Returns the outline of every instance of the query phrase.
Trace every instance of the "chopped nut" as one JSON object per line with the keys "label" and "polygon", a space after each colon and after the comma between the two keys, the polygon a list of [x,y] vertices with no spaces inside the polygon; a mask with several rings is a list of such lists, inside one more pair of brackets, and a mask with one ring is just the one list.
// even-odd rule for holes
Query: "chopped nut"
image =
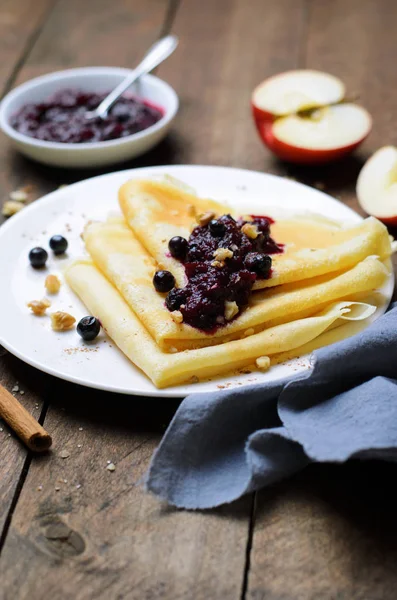
{"label": "chopped nut", "polygon": [[183,322],[183,315],[179,310],[175,310],[170,313],[172,318],[176,324],[177,322],[178,324]]}
{"label": "chopped nut", "polygon": [[7,201],[3,204],[2,211],[3,216],[7,217],[11,217],[12,216],[24,208],[24,205],[20,202],[12,200],[8,201]]}
{"label": "chopped nut", "polygon": [[270,358],[267,356],[263,356],[256,359],[256,365],[260,370],[265,371],[269,369],[270,365]]}
{"label": "chopped nut", "polygon": [[56,331],[64,331],[68,330],[72,328],[76,320],[73,316],[65,312],[59,311],[51,314],[51,321],[52,329]]}
{"label": "chopped nut", "polygon": [[205,226],[206,225],[215,217],[215,213],[211,211],[207,211],[207,212],[197,215],[196,219],[198,224],[201,226]]}
{"label": "chopped nut", "polygon": [[233,253],[230,249],[226,248],[219,248],[214,251],[213,255],[216,261],[223,261],[229,258],[233,258]]}
{"label": "chopped nut", "polygon": [[45,298],[41,299],[43,300],[37,301],[39,300],[34,300],[28,303],[27,305],[32,311],[36,316],[43,316],[48,308],[52,305],[51,304],[49,300]]}
{"label": "chopped nut", "polygon": [[178,352],[177,348],[174,347],[170,347],[169,349],[169,353],[173,354]]}
{"label": "chopped nut", "polygon": [[212,266],[216,268],[223,268],[224,266],[224,262],[218,261],[216,260],[211,263],[211,267]]}
{"label": "chopped nut", "polygon": [[107,470],[111,472],[115,471],[116,468],[114,464],[113,463],[109,463],[106,468]]}
{"label": "chopped nut", "polygon": [[258,229],[257,229],[256,225],[250,223],[246,223],[242,226],[241,230],[247,237],[251,239],[255,239],[258,237],[259,233]]}
{"label": "chopped nut", "polygon": [[226,320],[229,321],[236,315],[237,315],[239,311],[239,307],[235,301],[229,302],[231,301],[225,301],[225,315],[224,315]]}
{"label": "chopped nut", "polygon": [[21,202],[26,202],[26,201],[28,198],[27,194],[25,191],[21,190],[16,190],[11,192],[10,192],[9,196],[11,200]]}
{"label": "chopped nut", "polygon": [[19,392],[19,387],[20,386],[16,385],[12,388],[12,392]]}
{"label": "chopped nut", "polygon": [[45,283],[45,287],[48,293],[51,294],[57,294],[61,286],[61,283],[58,277],[55,275],[49,274],[46,278]]}
{"label": "chopped nut", "polygon": [[194,384],[199,382],[199,378],[195,375],[193,375],[190,379],[190,383],[193,383]]}
{"label": "chopped nut", "polygon": [[70,453],[66,450],[62,450],[59,455],[61,458],[65,459],[69,457],[70,455]]}
{"label": "chopped nut", "polygon": [[190,216],[195,216],[196,214],[196,209],[194,205],[190,204],[188,204],[186,208],[187,208],[187,214]]}

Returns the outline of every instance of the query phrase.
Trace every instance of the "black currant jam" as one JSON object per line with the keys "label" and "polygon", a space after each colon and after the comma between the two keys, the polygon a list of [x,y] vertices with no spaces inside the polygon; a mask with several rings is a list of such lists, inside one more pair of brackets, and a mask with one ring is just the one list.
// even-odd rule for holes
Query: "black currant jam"
{"label": "black currant jam", "polygon": [[127,95],[121,97],[109,111],[108,116],[104,119],[87,120],[85,116],[86,111],[94,110],[107,95],[107,93],[93,93],[75,89],[65,89],[60,91],[46,101],[38,104],[31,103],[25,105],[15,114],[10,119],[10,125],[20,133],[39,140],[62,143],[89,143],[119,139],[144,130],[156,123],[163,117],[163,110],[142,99]]}
{"label": "black currant jam", "polygon": [[232,319],[225,309],[226,303],[236,303],[239,310],[248,303],[255,280],[271,278],[271,259],[269,255],[283,252],[283,244],[278,244],[270,237],[270,225],[274,222],[271,218],[262,216],[251,216],[249,223],[241,218],[237,221],[229,215],[223,215],[218,219],[210,221],[207,225],[196,227],[192,232],[183,253],[183,258],[178,259],[184,264],[188,283],[184,288],[171,290],[166,299],[166,306],[171,311],[178,310],[182,313],[184,322],[194,327],[211,333]]}

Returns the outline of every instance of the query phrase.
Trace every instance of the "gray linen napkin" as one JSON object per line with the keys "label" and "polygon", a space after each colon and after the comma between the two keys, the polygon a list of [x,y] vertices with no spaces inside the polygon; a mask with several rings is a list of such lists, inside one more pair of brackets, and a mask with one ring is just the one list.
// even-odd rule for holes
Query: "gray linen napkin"
{"label": "gray linen napkin", "polygon": [[301,469],[310,462],[342,462],[352,458],[378,458],[389,460],[397,459],[397,308],[393,308],[360,334],[314,352],[314,368],[303,375],[298,375],[292,380],[211,393],[190,395],[182,402],[152,459],[146,482],[147,489],[176,506],[191,509],[209,508],[231,502],[246,493],[268,485]]}

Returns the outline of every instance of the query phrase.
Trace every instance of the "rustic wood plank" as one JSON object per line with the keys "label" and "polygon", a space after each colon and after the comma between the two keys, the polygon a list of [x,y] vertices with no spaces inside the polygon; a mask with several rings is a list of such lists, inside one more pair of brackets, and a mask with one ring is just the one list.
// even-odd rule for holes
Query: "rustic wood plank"
{"label": "rustic wood plank", "polygon": [[[178,404],[150,399],[128,399],[86,390],[63,383],[56,383],[51,388],[51,405],[44,423],[56,443],[52,455],[35,460],[30,469],[15,512],[0,562],[3,592],[13,599],[18,588],[18,598],[41,597],[45,593],[58,598],[152,598],[239,599],[243,582],[250,510],[250,497],[232,507],[203,514],[174,511],[145,493],[138,484],[162,431]],[[185,0],[178,12],[173,30],[181,37],[181,48],[159,71],[181,94],[182,109],[171,137],[160,147],[133,164],[150,164],[176,162],[217,162],[257,168],[272,164],[257,138],[251,121],[249,99],[251,87],[272,71],[296,66],[303,18],[302,3],[289,0],[262,2],[258,0],[204,1]],[[41,60],[48,60],[47,66],[80,64],[91,51],[86,47],[58,42],[58,36],[45,28],[20,79],[36,74],[42,69]],[[143,21],[151,26],[130,26],[128,37],[117,35],[118,25],[106,35],[106,27],[101,32],[98,63],[105,61],[108,46],[115,43],[120,51],[111,50],[116,58],[127,48],[143,48],[160,28],[153,23],[159,18],[159,2],[136,3],[151,14]],[[91,21],[78,13],[81,4],[74,0],[54,11],[50,23],[67,22],[68,29],[86,27],[86,34],[73,32],[73,40],[92,39]],[[42,191],[55,184],[60,173],[38,168],[8,152],[4,155],[8,172],[29,173]],[[121,10],[121,1],[116,8],[104,2],[100,11]],[[113,474],[106,469],[108,459],[117,465]],[[64,448],[71,454],[67,459],[60,458],[59,453]],[[82,173],[67,173],[68,180],[81,177]],[[229,111],[235,121],[231,123],[224,117]],[[96,21],[106,23],[106,19],[97,14]],[[119,19],[125,27],[126,14]],[[20,558],[17,565],[14,559],[16,552]],[[257,58],[260,50],[265,60]]]}
{"label": "rustic wood plank", "polygon": [[[396,466],[379,463],[366,464],[352,463],[341,467],[313,466],[294,480],[258,494],[247,598],[254,600],[308,600],[355,599],[388,600],[395,597],[396,575],[394,566],[397,550],[397,537],[394,522],[395,491],[391,483],[397,475]],[[314,169],[287,167],[290,174],[311,185],[323,184],[326,191],[339,197],[355,210],[359,210],[355,194],[355,184],[358,173],[367,156],[381,146],[396,141],[393,120],[395,105],[393,94],[397,76],[391,58],[394,54],[397,5],[393,0],[324,0],[310,4],[307,45],[303,54],[305,66],[334,73],[345,81],[349,92],[359,94],[361,103],[369,109],[375,120],[371,136],[356,155],[338,163]]]}
{"label": "rustic wood plank", "polygon": [[[0,96],[6,91],[17,71],[18,65],[23,62],[24,55],[35,36],[41,27],[53,5],[53,0],[1,0],[0,7]],[[19,441],[15,439],[6,425],[0,419],[0,539],[20,479],[27,454]],[[24,384],[25,373],[27,369],[22,366],[20,362],[7,355],[6,351],[0,347],[0,383],[10,391],[20,379],[20,388],[25,394],[16,394],[19,400],[38,418],[42,408],[42,402],[36,394],[29,391],[28,386]],[[8,186],[0,187],[1,198],[5,196],[4,191],[9,190]],[[3,135],[0,144],[4,143]]]}

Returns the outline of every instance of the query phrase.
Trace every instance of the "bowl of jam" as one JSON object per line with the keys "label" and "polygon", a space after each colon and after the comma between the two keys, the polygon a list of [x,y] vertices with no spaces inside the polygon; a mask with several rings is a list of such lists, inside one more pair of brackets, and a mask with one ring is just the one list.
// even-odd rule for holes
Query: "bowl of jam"
{"label": "bowl of jam", "polygon": [[175,92],[167,83],[152,75],[146,75],[133,85],[111,108],[106,119],[86,119],[86,112],[95,109],[107,94],[118,85],[129,72],[127,69],[108,67],[90,67],[62,71],[35,78],[19,86],[6,95],[0,106],[0,127],[20,152],[32,159],[53,166],[74,168],[99,167],[132,159],[151,149],[165,137],[178,110],[178,98]]}

